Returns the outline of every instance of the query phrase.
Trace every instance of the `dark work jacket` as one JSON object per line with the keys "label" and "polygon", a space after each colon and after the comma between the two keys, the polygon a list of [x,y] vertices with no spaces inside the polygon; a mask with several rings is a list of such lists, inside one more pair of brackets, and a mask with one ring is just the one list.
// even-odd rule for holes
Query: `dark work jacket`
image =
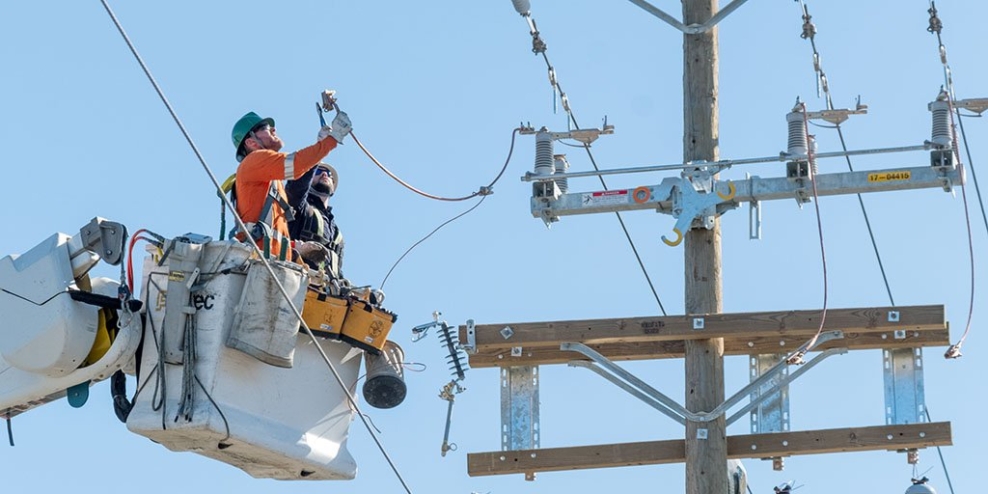
{"label": "dark work jacket", "polygon": [[308,193],[309,187],[314,174],[315,167],[297,180],[289,180],[286,184],[285,189],[289,204],[294,208],[294,220],[288,223],[290,237],[294,240],[303,241],[316,241],[327,247],[335,256],[335,273],[332,268],[333,259],[329,259],[325,262],[316,265],[306,262],[314,269],[320,269],[337,278],[343,278],[342,267],[344,244],[342,235],[336,223],[331,207],[325,207],[320,197]]}

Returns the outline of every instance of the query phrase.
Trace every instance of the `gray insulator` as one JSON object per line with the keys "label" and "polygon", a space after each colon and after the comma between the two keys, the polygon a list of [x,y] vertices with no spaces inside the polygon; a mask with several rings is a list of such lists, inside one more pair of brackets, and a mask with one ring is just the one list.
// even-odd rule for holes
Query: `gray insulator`
{"label": "gray insulator", "polygon": [[808,143],[811,153],[809,153],[810,158],[808,159],[810,167],[811,176],[816,176],[818,171],[817,161],[815,157],[817,152],[817,144],[816,140],[814,136],[808,136],[809,138]]}
{"label": "gray insulator", "polygon": [[536,134],[536,152],[534,172],[537,175],[547,176],[552,174],[554,169],[553,150],[553,139],[550,133],[541,131]]}
{"label": "gray insulator", "polygon": [[807,130],[803,112],[798,111],[794,111],[787,114],[788,132],[788,154],[796,156],[802,156],[807,154]]}
{"label": "gray insulator", "polygon": [[385,344],[380,355],[364,354],[367,378],[363,386],[363,395],[368,404],[376,408],[385,409],[394,408],[403,402],[407,392],[407,388],[403,378],[403,363],[404,357],[403,352],[399,345],[389,340]]}
{"label": "gray insulator", "polygon": [[527,16],[530,12],[530,2],[527,0],[512,0],[513,5],[515,9],[520,15]]}
{"label": "gray insulator", "polygon": [[[559,174],[566,173],[570,167],[565,155],[563,154],[554,155],[554,173]],[[554,180],[561,194],[565,194],[568,190],[568,178],[559,178]]]}
{"label": "gray insulator", "polygon": [[952,134],[950,122],[950,110],[948,101],[938,100],[930,103],[929,108],[932,113],[932,137],[931,142],[936,145],[941,147],[950,148],[952,144]]}

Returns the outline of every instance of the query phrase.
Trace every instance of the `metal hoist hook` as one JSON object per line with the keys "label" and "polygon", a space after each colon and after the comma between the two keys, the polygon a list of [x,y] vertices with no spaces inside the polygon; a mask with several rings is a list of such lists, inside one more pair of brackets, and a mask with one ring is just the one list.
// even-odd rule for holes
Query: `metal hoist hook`
{"label": "metal hoist hook", "polygon": [[[703,194],[696,194],[696,192],[691,192],[686,201],[688,205],[684,209],[679,215],[679,220],[676,225],[672,230],[676,235],[675,240],[669,240],[664,234],[661,241],[670,247],[675,247],[683,242],[683,229],[689,230],[690,222],[708,206],[712,206],[723,201],[729,201],[737,195],[739,189],[730,180],[727,184],[727,194],[715,189],[713,189],[720,201],[715,200],[709,193]],[[692,191],[692,189],[683,189],[687,191]]]}
{"label": "metal hoist hook", "polygon": [[678,246],[682,241],[683,239],[683,234],[679,228],[674,228],[673,231],[677,236],[675,240],[673,241],[668,240],[664,234],[661,238],[666,245],[672,247]]}
{"label": "metal hoist hook", "polygon": [[721,199],[726,201],[734,198],[736,194],[736,187],[733,182],[729,181],[728,186],[729,194],[724,194],[719,191],[716,192]]}

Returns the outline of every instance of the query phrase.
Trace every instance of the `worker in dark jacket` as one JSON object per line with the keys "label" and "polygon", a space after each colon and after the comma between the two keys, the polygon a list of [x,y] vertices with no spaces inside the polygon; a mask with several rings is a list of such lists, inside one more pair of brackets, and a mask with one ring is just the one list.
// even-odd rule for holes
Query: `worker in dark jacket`
{"label": "worker in dark jacket", "polygon": [[329,204],[330,197],[335,193],[338,183],[338,173],[333,167],[325,163],[320,163],[296,180],[289,180],[285,187],[288,203],[294,208],[294,220],[288,223],[290,237],[297,240],[318,242],[325,247],[322,259],[306,258],[307,264],[314,269],[322,270],[332,279],[343,279],[342,266],[344,242],[342,234],[335,221],[332,208]]}

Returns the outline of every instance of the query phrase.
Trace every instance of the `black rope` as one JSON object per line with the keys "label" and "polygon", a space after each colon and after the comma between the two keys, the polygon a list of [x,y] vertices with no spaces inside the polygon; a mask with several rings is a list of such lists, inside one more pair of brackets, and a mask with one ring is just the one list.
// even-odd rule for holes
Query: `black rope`
{"label": "black rope", "polygon": [[977,177],[973,163],[971,154],[963,124],[962,116],[958,110],[958,124],[965,150],[967,157],[968,168],[971,172],[975,188],[978,201],[987,233],[988,233],[988,217],[982,197]]}
{"label": "black rope", "polygon": [[[803,13],[803,22],[801,38],[809,40],[813,51],[814,69],[818,76],[819,89],[823,90],[828,110],[833,110],[834,106],[829,86],[829,82],[821,64],[819,52],[815,43],[815,37],[817,29],[808,10],[808,6],[803,1],[799,0]],[[868,233],[891,305],[895,306],[894,298],[873,230],[862,195],[858,192],[857,196]],[[847,155],[848,150],[840,122],[833,126],[837,131],[849,171],[855,172],[849,155]]]}
{"label": "black rope", "polygon": [[[954,491],[945,460],[940,446],[938,445],[936,449],[938,453],[944,473],[944,475],[947,481],[949,490],[953,494]],[[928,407],[925,407],[924,411],[926,415],[928,422],[932,422],[929,412]]]}
{"label": "black rope", "polygon": [[[568,120],[576,128],[580,128],[569,104],[568,97],[557,80],[554,69],[545,52],[545,44],[538,36],[538,31],[531,34],[540,42],[539,49],[532,49],[537,54],[541,54],[550,75],[550,82],[559,93],[559,97],[568,116]],[[668,315],[656,290],[654,285],[620,212],[615,212],[617,219],[651,291],[664,317]],[[595,171],[600,171],[592,152],[589,144],[585,143],[583,145],[590,159]],[[597,175],[604,190],[609,190],[603,176]]]}
{"label": "black rope", "polygon": [[487,197],[488,196],[482,196],[478,202],[466,210],[451,218],[442,223],[422,238],[409,247],[394,263],[389,270],[379,286],[382,291],[385,284],[391,274],[400,262],[416,247],[425,241],[442,228],[452,222],[462,217],[471,212],[482,204]]}

